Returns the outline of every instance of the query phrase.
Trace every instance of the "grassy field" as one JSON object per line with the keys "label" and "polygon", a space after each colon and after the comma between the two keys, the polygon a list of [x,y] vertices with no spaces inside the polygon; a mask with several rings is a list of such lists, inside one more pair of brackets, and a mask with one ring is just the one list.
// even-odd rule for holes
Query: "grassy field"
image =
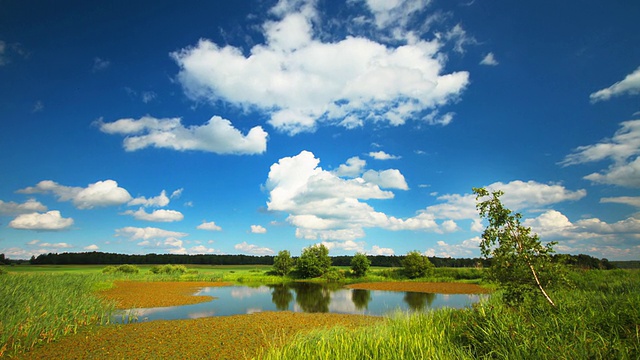
{"label": "grassy field", "polygon": [[[314,326],[293,327],[282,336],[272,332],[266,337],[242,317],[233,320],[245,324],[246,332],[228,329],[226,341],[234,341],[228,336],[262,336],[258,347],[242,354],[250,357],[271,359],[326,358],[352,359],[369,358],[374,359],[397,358],[400,354],[405,358],[507,359],[518,358],[562,359],[577,358],[612,359],[640,359],[640,275],[640,271],[627,270],[601,271],[570,271],[571,288],[552,289],[552,295],[559,307],[553,309],[546,304],[532,301],[519,308],[506,307],[498,296],[467,310],[442,309],[416,315],[399,314],[387,320],[356,329],[327,327],[326,319],[310,317],[308,324],[325,324],[310,333]],[[140,266],[137,274],[102,274],[103,266],[41,266],[19,265],[3,268],[8,271],[0,277],[0,357],[48,358],[49,350],[64,354],[64,349],[80,342],[89,349],[98,349],[137,337],[128,333],[129,325],[95,326],[108,323],[115,304],[99,299],[97,291],[109,289],[119,280],[164,281],[225,281],[241,283],[282,281],[291,280],[269,275],[269,266],[188,266],[189,272],[181,275],[154,275],[151,266]],[[165,339],[164,347],[171,346],[173,330],[185,344],[199,344],[203,334],[189,331],[195,326],[214,335],[227,320],[212,318],[201,322],[193,320],[161,322],[156,325],[140,325],[136,331],[147,331],[141,338]],[[481,271],[476,269],[438,269],[433,275],[419,281],[458,281],[474,283],[480,282]],[[395,269],[374,268],[365,278],[346,277],[343,282],[401,281]],[[230,350],[234,344],[227,342],[224,346],[218,343],[216,348]],[[269,315],[254,324],[272,324]],[[128,352],[126,358],[137,358]],[[278,321],[290,319],[283,315]]]}
{"label": "grassy field", "polygon": [[280,347],[274,346],[264,351],[258,358],[269,359],[383,359],[398,358],[421,359],[640,359],[640,271],[592,271],[571,273],[573,287],[552,291],[558,307],[554,308],[543,302],[529,302],[518,308],[506,307],[497,295],[471,309],[459,310],[444,309],[415,315],[399,314],[388,321],[356,331],[338,328],[322,330],[298,335],[296,339]]}

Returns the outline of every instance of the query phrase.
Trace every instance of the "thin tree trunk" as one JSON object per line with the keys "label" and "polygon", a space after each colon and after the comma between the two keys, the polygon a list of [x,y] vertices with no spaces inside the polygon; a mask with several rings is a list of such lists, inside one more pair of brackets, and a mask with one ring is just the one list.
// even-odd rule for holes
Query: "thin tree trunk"
{"label": "thin tree trunk", "polygon": [[529,266],[535,279],[537,285],[542,293],[550,304],[555,307],[556,305],[548,295],[542,286],[539,280],[536,272],[533,266],[529,263],[528,264]]}

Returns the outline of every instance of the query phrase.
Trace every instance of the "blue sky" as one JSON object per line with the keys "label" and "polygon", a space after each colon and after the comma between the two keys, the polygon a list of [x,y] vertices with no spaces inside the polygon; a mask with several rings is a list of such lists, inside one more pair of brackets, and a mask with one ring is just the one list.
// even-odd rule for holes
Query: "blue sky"
{"label": "blue sky", "polygon": [[114,1],[1,2],[0,16],[0,252],[13,259],[51,252],[189,253],[273,255],[284,249],[297,256],[303,248],[322,241],[333,255],[362,253],[400,256],[414,249],[431,256],[476,257],[483,225],[476,212],[472,186],[503,190],[505,204],[522,215],[544,242],[557,241],[556,251],[619,260],[640,259],[640,33],[637,26],[640,3],[629,1],[549,1],[527,2],[470,0],[321,1]]}

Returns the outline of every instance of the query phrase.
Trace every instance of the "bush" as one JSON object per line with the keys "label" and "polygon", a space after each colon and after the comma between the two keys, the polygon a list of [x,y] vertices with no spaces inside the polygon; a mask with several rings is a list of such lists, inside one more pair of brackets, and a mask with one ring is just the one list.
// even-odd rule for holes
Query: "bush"
{"label": "bush", "polygon": [[329,282],[338,282],[343,281],[345,277],[343,272],[338,269],[333,268],[323,275],[323,278]]}
{"label": "bush", "polygon": [[186,266],[182,265],[174,265],[168,264],[163,266],[157,265],[153,266],[150,270],[150,272],[157,275],[162,274],[170,275],[177,274],[183,274],[187,272],[187,270]]}
{"label": "bush", "polygon": [[105,267],[102,271],[103,274],[116,274],[120,273],[125,274],[135,274],[139,273],[139,268],[136,266],[132,265],[128,265],[124,264],[126,265],[113,266],[109,266]]}
{"label": "bush", "polygon": [[0,275],[5,274],[8,272],[4,269],[4,266],[0,266]]}
{"label": "bush", "polygon": [[412,279],[415,278],[423,277],[432,273],[434,268],[434,266],[427,257],[423,255],[419,252],[414,250],[408,253],[402,263],[404,270],[406,276]]}

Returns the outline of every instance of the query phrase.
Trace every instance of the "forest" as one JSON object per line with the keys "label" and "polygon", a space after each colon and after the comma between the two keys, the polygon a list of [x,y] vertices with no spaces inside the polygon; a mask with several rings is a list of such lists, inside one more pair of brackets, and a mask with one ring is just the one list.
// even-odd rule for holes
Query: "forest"
{"label": "forest", "polygon": [[[94,252],[71,252],[42,254],[37,256],[32,256],[28,263],[35,265],[101,265],[130,264],[168,264],[221,265],[273,265],[274,256],[258,256],[239,254],[201,254],[197,255],[177,254],[158,254],[152,253],[143,255]],[[553,259],[575,267],[587,269],[613,269],[619,267],[626,267],[624,262],[613,262],[604,258],[600,259],[584,254],[575,255],[555,254]],[[491,260],[482,258],[459,258],[427,257],[435,267],[489,267]],[[400,267],[404,256],[368,255],[371,266],[388,267]],[[331,256],[332,266],[349,266],[353,257],[352,255]],[[0,253],[0,264],[20,263],[21,261],[10,260]]]}

